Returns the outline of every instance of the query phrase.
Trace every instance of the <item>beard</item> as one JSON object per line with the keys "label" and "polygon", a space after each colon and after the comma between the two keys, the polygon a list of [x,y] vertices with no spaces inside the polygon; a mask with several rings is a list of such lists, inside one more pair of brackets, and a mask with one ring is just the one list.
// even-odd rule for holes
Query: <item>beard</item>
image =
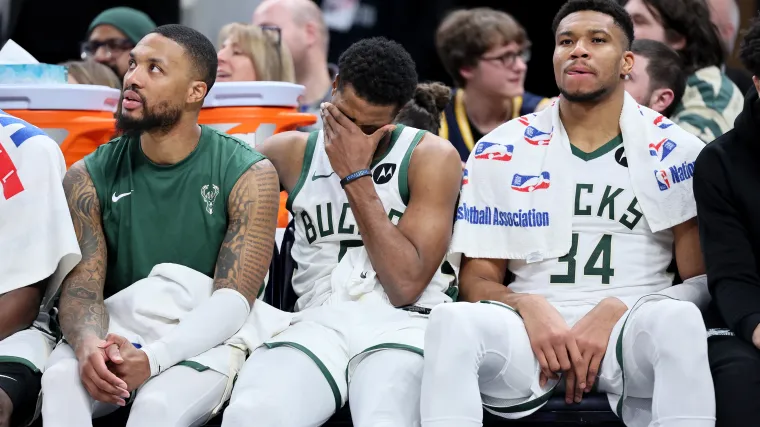
{"label": "beard", "polygon": [[134,133],[153,132],[166,133],[174,127],[179,122],[182,112],[182,108],[178,106],[172,106],[167,102],[162,102],[153,107],[146,102],[145,98],[140,95],[142,104],[142,117],[136,118],[126,116],[121,106],[121,101],[124,99],[122,94],[117,112],[116,129],[122,133]]}
{"label": "beard", "polygon": [[571,93],[567,91],[560,87],[560,92],[563,97],[567,100],[574,103],[592,103],[600,100],[604,98],[610,91],[610,89],[605,87],[589,92]]}

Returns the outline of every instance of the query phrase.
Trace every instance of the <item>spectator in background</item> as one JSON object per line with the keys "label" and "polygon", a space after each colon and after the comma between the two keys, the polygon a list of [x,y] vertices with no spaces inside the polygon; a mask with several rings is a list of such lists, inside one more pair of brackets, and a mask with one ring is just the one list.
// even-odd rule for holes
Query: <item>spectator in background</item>
{"label": "spectator in background", "polygon": [[633,19],[636,39],[652,39],[666,44],[677,51],[681,56],[688,76],[684,96],[672,115],[671,119],[681,127],[708,143],[732,128],[736,117],[742,108],[742,95],[739,89],[721,70],[725,54],[723,45],[716,29],[710,20],[709,10],[705,0],[620,0]]}
{"label": "spectator in background", "polygon": [[141,39],[157,26],[148,15],[140,11],[127,7],[116,7],[102,11],[91,23],[88,30],[87,41],[83,42],[81,48],[82,59],[92,58],[96,61],[108,66],[116,73],[120,80],[125,76],[129,65],[129,52]]}
{"label": "spectator in background", "polygon": [[530,53],[530,42],[524,29],[514,18],[506,13],[487,8],[477,8],[468,10],[459,10],[446,17],[439,27],[436,36],[436,47],[442,63],[457,85],[452,102],[445,110],[439,136],[450,141],[457,149],[464,163],[475,143],[486,134],[509,120],[538,110],[549,104],[550,100],[524,91],[524,84]]}
{"label": "spectator in background", "polygon": [[712,296],[711,310],[707,313],[706,324],[710,329],[708,335],[708,351],[716,391],[717,427],[755,427],[760,419],[760,317],[760,223],[758,219],[760,204],[757,188],[760,183],[760,171],[757,166],[760,155],[760,100],[757,95],[760,87],[760,22],[755,21],[746,35],[740,49],[740,59],[752,73],[755,88],[746,94],[744,108],[736,120],[734,129],[717,139],[702,150],[696,162],[693,187],[697,204],[701,242],[707,270],[708,285]]}
{"label": "spectator in background", "polygon": [[[219,37],[220,49],[217,55],[218,62],[217,75],[217,82],[242,81],[269,81],[296,82],[292,57],[286,45],[282,43],[282,36],[280,27],[232,23],[222,28]],[[286,228],[290,218],[286,207],[287,193],[281,191],[280,198],[280,207],[278,213],[278,227]],[[256,141],[256,133],[233,135],[255,147]]]}
{"label": "spectator in background", "polygon": [[633,41],[632,50],[635,58],[632,71],[627,77],[625,84],[625,89],[638,103],[654,110],[665,116],[670,117],[683,96],[686,83],[686,77],[680,56],[672,49],[666,45],[654,40],[643,39]]}
{"label": "spectator in background", "polygon": [[318,118],[317,123],[301,131],[322,130],[321,119],[318,113],[321,103],[331,100],[332,83],[337,73],[337,67],[328,64],[327,59],[329,40],[329,33],[319,8],[312,0],[263,0],[253,14],[253,24],[264,26],[275,26],[281,29],[283,41],[290,51],[295,69],[296,83],[306,86],[301,105],[301,111],[316,114]]}
{"label": "spectator in background", "polygon": [[[728,57],[732,55],[740,26],[740,11],[736,0],[707,0],[710,11],[711,20],[716,27],[723,42]],[[731,67],[726,65],[724,69],[725,74],[734,82],[743,94],[753,88],[752,75],[744,69],[735,67]]]}
{"label": "spectator in background", "polygon": [[86,60],[82,61],[68,61],[61,64],[67,68],[68,72],[68,82],[71,84],[82,84],[107,86],[112,88],[121,90],[122,86],[121,82],[112,69],[105,65],[91,60]]}
{"label": "spectator in background", "polygon": [[428,131],[434,134],[438,134],[441,122],[441,114],[449,103],[451,93],[451,89],[442,83],[434,82],[418,84],[416,88],[412,99],[400,110],[395,119],[395,123],[401,124]]}
{"label": "spectator in background", "polygon": [[292,57],[286,45],[282,44],[281,31],[278,27],[260,27],[255,25],[236,23],[231,23],[222,28],[219,37],[220,50],[218,52],[217,82],[234,81],[270,81],[295,82],[295,77]]}

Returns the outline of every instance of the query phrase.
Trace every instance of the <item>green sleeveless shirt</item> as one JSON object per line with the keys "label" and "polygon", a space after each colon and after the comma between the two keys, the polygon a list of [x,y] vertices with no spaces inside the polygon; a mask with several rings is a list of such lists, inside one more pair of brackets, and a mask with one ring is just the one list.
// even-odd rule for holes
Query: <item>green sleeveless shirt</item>
{"label": "green sleeveless shirt", "polygon": [[97,193],[107,246],[107,270],[104,297],[107,298],[148,275],[154,266],[161,263],[173,263],[183,265],[213,277],[218,254],[227,229],[227,203],[230,192],[241,175],[255,163],[265,158],[242,141],[202,125],[201,136],[195,151],[175,165],[158,165],[149,160],[142,151],[139,136],[121,136],[102,146],[84,159]]}

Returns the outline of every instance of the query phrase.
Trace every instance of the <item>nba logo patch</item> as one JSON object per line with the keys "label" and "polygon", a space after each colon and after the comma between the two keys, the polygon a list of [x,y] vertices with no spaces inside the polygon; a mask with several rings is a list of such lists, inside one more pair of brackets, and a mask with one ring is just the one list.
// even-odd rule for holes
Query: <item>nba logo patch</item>
{"label": "nba logo patch", "polygon": [[524,137],[525,141],[532,145],[540,146],[544,146],[549,144],[552,136],[553,128],[548,133],[540,130],[532,126],[527,126],[524,132]]}
{"label": "nba logo patch", "polygon": [[657,143],[650,143],[649,148],[650,156],[658,158],[662,161],[678,146],[675,142],[667,138],[663,138],[662,140]]}
{"label": "nba logo patch", "polygon": [[655,170],[654,172],[657,183],[659,187],[660,191],[665,191],[669,189],[671,185],[666,170]]}
{"label": "nba logo patch", "polygon": [[2,189],[2,195],[6,201],[7,200],[24,191],[24,187],[18,174],[18,171],[13,161],[3,145],[0,142],[0,189]]}
{"label": "nba logo patch", "polygon": [[464,169],[463,176],[461,184],[463,186],[469,183],[469,174],[467,169]]}
{"label": "nba logo patch", "polygon": [[538,175],[525,175],[515,174],[511,184],[511,188],[516,191],[523,192],[531,192],[538,190],[546,189],[550,187],[550,172],[545,171]]}
{"label": "nba logo patch", "polygon": [[653,121],[654,125],[655,125],[661,129],[666,129],[672,126],[674,124],[673,123],[669,121],[665,121],[666,118],[662,115],[660,115]]}
{"label": "nba logo patch", "polygon": [[501,144],[483,141],[481,141],[477,146],[475,150],[474,157],[476,159],[481,159],[501,161],[508,161],[512,159],[514,149],[514,145]]}

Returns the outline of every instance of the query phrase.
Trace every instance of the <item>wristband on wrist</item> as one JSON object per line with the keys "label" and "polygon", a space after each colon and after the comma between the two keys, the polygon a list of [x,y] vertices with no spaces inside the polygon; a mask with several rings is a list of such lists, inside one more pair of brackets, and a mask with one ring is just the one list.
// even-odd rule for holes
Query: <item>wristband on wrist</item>
{"label": "wristband on wrist", "polygon": [[340,180],[341,187],[345,188],[345,185],[355,180],[365,176],[371,175],[373,173],[368,169],[364,169],[357,171],[350,174]]}

